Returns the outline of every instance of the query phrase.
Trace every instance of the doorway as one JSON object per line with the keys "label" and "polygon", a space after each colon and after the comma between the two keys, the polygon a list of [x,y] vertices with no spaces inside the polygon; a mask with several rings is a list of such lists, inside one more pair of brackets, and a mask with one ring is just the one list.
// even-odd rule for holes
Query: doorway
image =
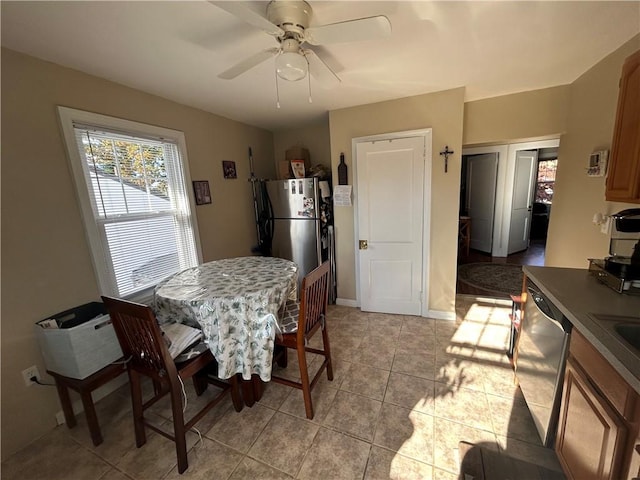
{"label": "doorway", "polygon": [[[486,262],[516,265],[544,265],[544,257],[555,184],[555,175],[558,159],[559,140],[468,148],[463,149],[460,200],[460,216],[472,216],[474,198],[472,172],[474,163],[492,153],[498,156],[498,168],[494,190],[488,187],[482,194],[486,205],[486,199],[494,198],[494,223],[493,234],[490,239],[490,249],[486,244],[481,248],[477,248],[477,244],[472,243],[468,254],[460,248],[458,258],[458,265]],[[469,291],[457,281],[457,293],[468,294],[478,294],[483,292]],[[480,231],[487,241],[487,228],[481,227]],[[471,231],[473,236],[474,222],[472,217],[471,222]]]}

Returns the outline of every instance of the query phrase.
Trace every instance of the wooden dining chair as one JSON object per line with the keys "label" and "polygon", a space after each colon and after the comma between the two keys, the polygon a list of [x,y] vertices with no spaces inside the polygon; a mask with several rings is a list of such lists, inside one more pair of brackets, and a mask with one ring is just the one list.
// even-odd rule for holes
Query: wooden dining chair
{"label": "wooden dining chair", "polygon": [[[146,443],[145,426],[175,442],[178,464],[178,472],[183,473],[188,467],[186,443],[186,433],[212,408],[223,400],[227,393],[231,393],[233,403],[237,412],[243,408],[235,375],[228,383],[212,377],[216,373],[217,364],[210,350],[206,349],[196,357],[180,363],[174,363],[153,311],[148,306],[127,301],[103,296],[102,298],[110,316],[127,365],[131,389],[136,445],[139,448]],[[183,401],[184,381],[192,378],[197,395],[202,395],[210,382],[223,390],[215,396],[189,420],[185,422]],[[173,420],[173,432],[162,429],[144,416],[144,411],[169,393]],[[155,395],[147,401],[143,401],[141,377],[149,377],[153,382]]]}
{"label": "wooden dining chair", "polygon": [[[302,389],[307,419],[312,419],[314,415],[311,395],[311,391],[326,367],[328,381],[333,381],[333,373],[329,339],[327,329],[326,318],[329,284],[329,262],[325,262],[304,277],[302,282],[300,303],[288,302],[280,319],[281,324],[287,324],[287,316],[297,318],[297,323],[293,322],[293,328],[286,329],[284,333],[277,335],[275,341],[276,345],[274,363],[281,365],[286,365],[287,348],[296,350],[299,364],[301,381],[296,382],[287,378],[271,375],[272,381],[296,388]],[[307,364],[306,353],[320,354],[325,358],[310,382]],[[323,350],[309,347],[309,342],[312,336],[320,330],[322,334]]]}

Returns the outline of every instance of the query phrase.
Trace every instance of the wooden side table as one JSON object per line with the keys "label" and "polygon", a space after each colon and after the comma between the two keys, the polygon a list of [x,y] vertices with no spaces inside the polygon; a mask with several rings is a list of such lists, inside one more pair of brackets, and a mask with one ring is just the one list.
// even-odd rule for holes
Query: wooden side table
{"label": "wooden side table", "polygon": [[103,440],[92,396],[93,391],[127,371],[126,365],[119,363],[114,363],[108,365],[85,379],[76,379],[64,376],[55,372],[47,370],[47,373],[54,378],[64,415],[68,428],[73,428],[77,424],[69,394],[69,388],[79,393],[82,401],[88,426],[93,443],[96,446],[101,444]]}

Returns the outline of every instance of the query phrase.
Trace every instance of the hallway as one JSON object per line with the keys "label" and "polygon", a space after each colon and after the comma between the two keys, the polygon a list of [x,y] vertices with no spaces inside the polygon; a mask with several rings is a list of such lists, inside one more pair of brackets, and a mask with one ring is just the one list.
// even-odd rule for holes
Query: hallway
{"label": "hallway", "polygon": [[512,254],[507,257],[493,257],[487,253],[471,250],[468,257],[459,257],[459,264],[468,263],[488,262],[495,263],[506,263],[522,265],[528,265],[543,266],[545,258],[545,249],[546,245],[544,240],[532,240],[530,242],[529,248],[523,251]]}
{"label": "hallway", "polygon": [[[531,240],[529,248],[523,251],[504,257],[493,257],[487,253],[471,250],[468,256],[461,256],[458,260],[458,265],[474,263],[481,263],[485,262],[497,264],[544,266],[545,258],[545,249],[546,245],[544,240]],[[480,288],[474,288],[465,283],[456,281],[456,293],[460,295],[479,295],[494,296],[493,294]]]}

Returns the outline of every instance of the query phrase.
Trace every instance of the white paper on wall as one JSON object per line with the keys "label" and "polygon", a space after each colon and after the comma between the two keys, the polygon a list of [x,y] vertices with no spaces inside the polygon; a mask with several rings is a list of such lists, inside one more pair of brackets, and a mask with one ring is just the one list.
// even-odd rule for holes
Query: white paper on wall
{"label": "white paper on wall", "polygon": [[352,205],[351,201],[351,197],[352,185],[338,185],[334,187],[334,206],[338,207],[339,206],[350,206]]}

